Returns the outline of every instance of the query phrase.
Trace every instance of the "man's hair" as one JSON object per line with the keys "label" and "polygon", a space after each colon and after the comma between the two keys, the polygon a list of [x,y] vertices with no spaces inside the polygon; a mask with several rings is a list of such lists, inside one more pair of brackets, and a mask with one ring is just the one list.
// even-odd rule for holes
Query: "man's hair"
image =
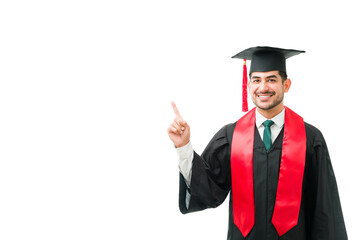
{"label": "man's hair", "polygon": [[282,83],[285,83],[283,82],[287,79],[287,75],[286,72],[280,71],[278,71],[280,76],[282,79]]}
{"label": "man's hair", "polygon": [[[278,71],[280,78],[281,76],[282,82],[283,84],[284,82],[287,78],[287,73],[283,71]],[[251,78],[251,74],[249,74],[250,79]]]}

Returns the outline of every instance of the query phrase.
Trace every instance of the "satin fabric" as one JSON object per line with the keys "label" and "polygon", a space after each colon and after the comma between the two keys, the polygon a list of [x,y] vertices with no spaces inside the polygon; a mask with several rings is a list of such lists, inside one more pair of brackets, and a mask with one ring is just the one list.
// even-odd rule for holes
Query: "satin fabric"
{"label": "satin fabric", "polygon": [[[289,108],[285,107],[285,120],[283,146],[278,186],[275,207],[272,222],[280,237],[297,224],[301,200],[302,182],[305,163],[306,143],[305,125],[303,119]],[[254,137],[255,115],[255,108],[238,120],[233,135],[231,155],[231,167],[232,179],[234,223],[240,230],[244,237],[248,235],[255,223],[254,187],[253,180],[253,151]]]}
{"label": "satin fabric", "polygon": [[253,175],[253,147],[254,141],[255,119],[255,108],[254,108],[241,118],[236,125],[233,136],[231,152],[231,167],[233,199],[233,205],[234,223],[238,227],[245,238],[254,226],[255,220],[254,190]]}
{"label": "satin fabric", "polygon": [[297,114],[285,106],[285,120],[282,153],[277,192],[275,206],[272,222],[280,237],[297,224],[300,207],[303,177],[306,154],[306,140],[305,125],[302,117]]}

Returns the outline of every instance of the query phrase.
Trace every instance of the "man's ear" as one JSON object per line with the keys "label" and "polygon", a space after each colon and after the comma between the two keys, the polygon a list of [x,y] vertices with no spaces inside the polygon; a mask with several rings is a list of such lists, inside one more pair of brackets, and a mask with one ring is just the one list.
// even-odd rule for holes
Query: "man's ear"
{"label": "man's ear", "polygon": [[284,86],[284,92],[288,92],[290,88],[291,84],[291,80],[289,78],[285,80],[283,84]]}

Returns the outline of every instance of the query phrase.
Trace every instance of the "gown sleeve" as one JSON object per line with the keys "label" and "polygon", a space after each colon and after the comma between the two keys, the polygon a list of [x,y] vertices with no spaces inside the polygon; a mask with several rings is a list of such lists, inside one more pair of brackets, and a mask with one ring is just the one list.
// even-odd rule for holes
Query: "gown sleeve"
{"label": "gown sleeve", "polygon": [[230,153],[232,134],[235,126],[227,125],[218,131],[209,143],[202,154],[200,155],[194,152],[191,180],[190,187],[185,183],[184,178],[180,172],[179,205],[180,210],[183,214],[191,212],[198,211],[208,208],[214,208],[220,205],[226,198],[231,187]]}
{"label": "gown sleeve", "polygon": [[348,240],[343,216],[340,201],[337,185],[329,154],[325,141],[321,133],[318,132],[313,145],[312,163],[313,187],[313,191],[312,211],[310,211],[310,240]]}

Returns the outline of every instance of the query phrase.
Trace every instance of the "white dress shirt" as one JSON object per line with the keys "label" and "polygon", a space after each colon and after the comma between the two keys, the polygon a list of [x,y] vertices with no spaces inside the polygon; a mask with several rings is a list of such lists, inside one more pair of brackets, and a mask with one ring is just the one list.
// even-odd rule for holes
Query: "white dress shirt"
{"label": "white dress shirt", "polygon": [[[179,164],[178,166],[181,173],[184,177],[186,184],[190,187],[192,168],[192,163],[194,155],[194,151],[190,141],[188,144],[182,147],[176,149],[179,159]],[[273,144],[283,127],[285,119],[285,108],[280,113],[271,119],[275,123],[270,127],[271,135],[271,140]],[[263,123],[264,121],[268,120],[256,110],[255,112],[256,121],[256,125],[260,135],[261,139],[263,139],[264,126]]]}

